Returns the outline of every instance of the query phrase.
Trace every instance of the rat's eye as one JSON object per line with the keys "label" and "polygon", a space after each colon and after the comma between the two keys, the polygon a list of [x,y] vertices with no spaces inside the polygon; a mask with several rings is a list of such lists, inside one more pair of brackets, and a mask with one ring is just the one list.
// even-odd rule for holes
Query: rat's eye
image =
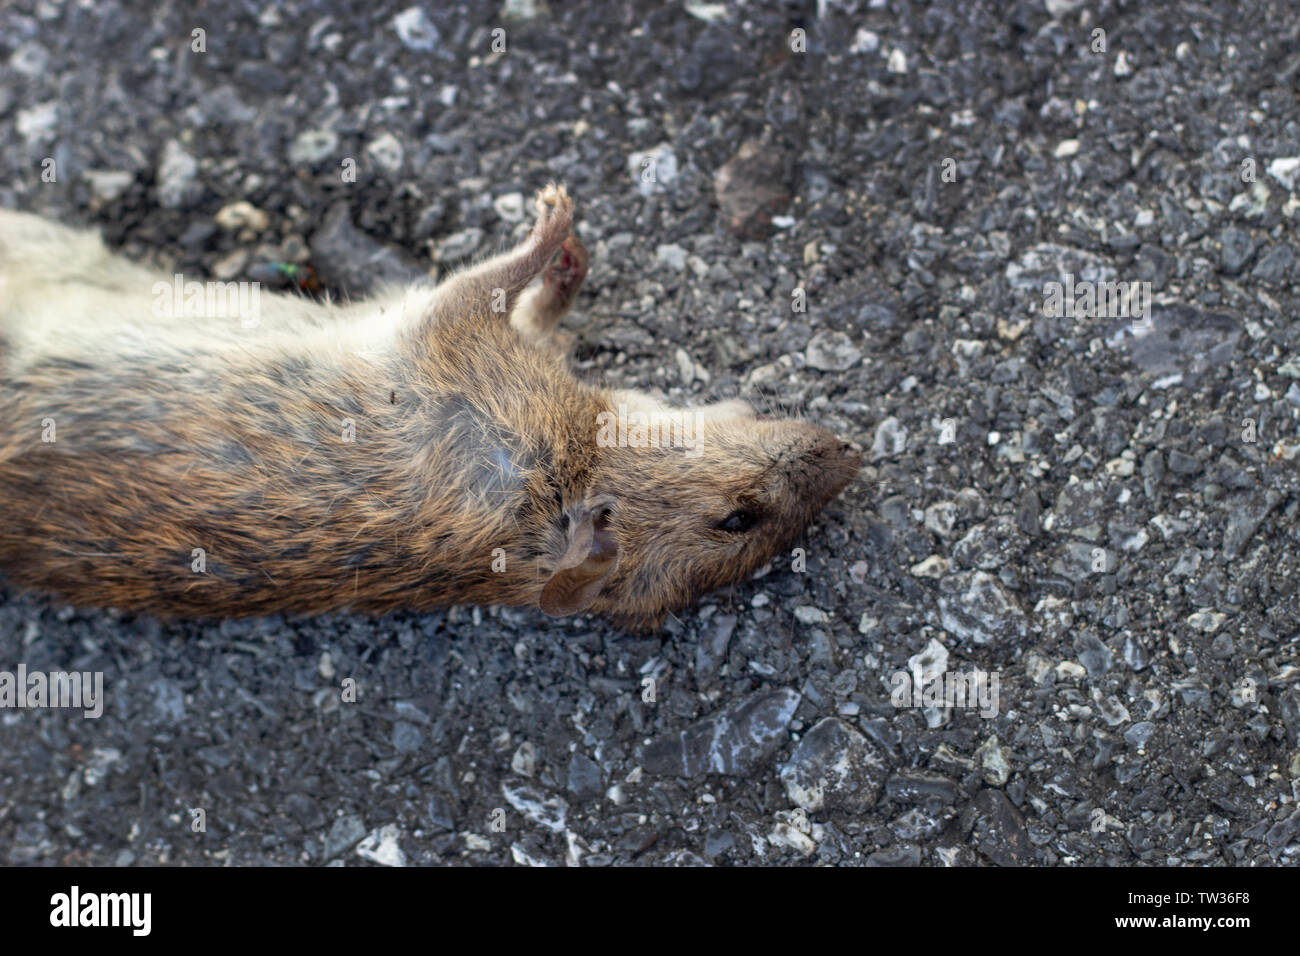
{"label": "rat's eye", "polygon": [[750,530],[758,520],[758,515],[753,511],[741,508],[732,512],[716,524],[717,529],[731,532],[740,533]]}

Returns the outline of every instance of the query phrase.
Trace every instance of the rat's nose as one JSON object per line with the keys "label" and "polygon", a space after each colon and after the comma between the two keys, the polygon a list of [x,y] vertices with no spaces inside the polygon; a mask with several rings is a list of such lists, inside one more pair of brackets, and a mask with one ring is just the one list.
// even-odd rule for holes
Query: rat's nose
{"label": "rat's nose", "polygon": [[838,442],[836,461],[832,468],[843,480],[836,489],[836,493],[856,477],[863,461],[863,449],[854,442]]}
{"label": "rat's nose", "polygon": [[843,441],[829,432],[824,432],[811,450],[809,457],[814,465],[812,494],[823,503],[837,495],[855,478],[862,464],[862,448],[856,444]]}

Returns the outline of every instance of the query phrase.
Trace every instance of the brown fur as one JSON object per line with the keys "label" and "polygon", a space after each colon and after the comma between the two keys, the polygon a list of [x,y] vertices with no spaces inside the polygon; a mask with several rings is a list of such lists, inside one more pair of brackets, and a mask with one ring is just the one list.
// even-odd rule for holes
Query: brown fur
{"label": "brown fur", "polygon": [[[581,385],[546,342],[586,275],[586,253],[571,230],[571,200],[554,185],[538,194],[539,219],[523,244],[437,285],[395,290],[356,306],[322,306],[272,295],[258,329],[240,331],[237,319],[158,317],[149,307],[155,276],[106,252],[97,238],[21,214],[0,212],[0,562],[10,580],[72,601],[188,617],[354,609],[374,613],[461,603],[532,606],[557,615],[589,609],[630,628],[651,628],[705,591],[745,577],[785,547],[858,470],[858,452],[819,428],[798,422],[759,419],[738,402],[700,409],[699,458],[673,447],[601,447],[597,419],[622,403],[650,414],[667,413],[652,397]],[[754,528],[737,533],[717,526],[739,507],[758,515]],[[378,349],[348,347],[380,324]],[[203,551],[206,569],[193,570],[195,548]],[[41,440],[51,419],[55,441]]]}

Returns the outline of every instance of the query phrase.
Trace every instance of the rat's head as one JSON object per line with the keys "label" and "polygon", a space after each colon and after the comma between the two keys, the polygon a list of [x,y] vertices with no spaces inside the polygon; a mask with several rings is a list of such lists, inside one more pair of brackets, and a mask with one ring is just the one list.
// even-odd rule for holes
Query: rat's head
{"label": "rat's head", "polygon": [[638,413],[623,406],[602,417],[596,460],[586,504],[574,521],[571,550],[540,604],[547,613],[562,614],[588,609],[632,628],[654,627],[668,611],[688,605],[705,592],[743,579],[790,545],[824,506],[854,478],[861,463],[859,451],[822,428],[798,421],[757,418],[745,403],[732,402],[699,411],[656,408]]}

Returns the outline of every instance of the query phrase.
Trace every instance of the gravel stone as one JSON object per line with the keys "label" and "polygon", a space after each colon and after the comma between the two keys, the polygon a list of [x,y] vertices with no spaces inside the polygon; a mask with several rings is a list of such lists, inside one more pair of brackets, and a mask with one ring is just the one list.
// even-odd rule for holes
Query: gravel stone
{"label": "gravel stone", "polygon": [[786,729],[801,698],[798,693],[783,689],[756,694],[728,706],[718,713],[688,727],[677,735],[654,741],[641,749],[640,761],[648,772],[660,775],[698,776],[709,772],[741,777],[749,776],[766,763],[786,737]]}

